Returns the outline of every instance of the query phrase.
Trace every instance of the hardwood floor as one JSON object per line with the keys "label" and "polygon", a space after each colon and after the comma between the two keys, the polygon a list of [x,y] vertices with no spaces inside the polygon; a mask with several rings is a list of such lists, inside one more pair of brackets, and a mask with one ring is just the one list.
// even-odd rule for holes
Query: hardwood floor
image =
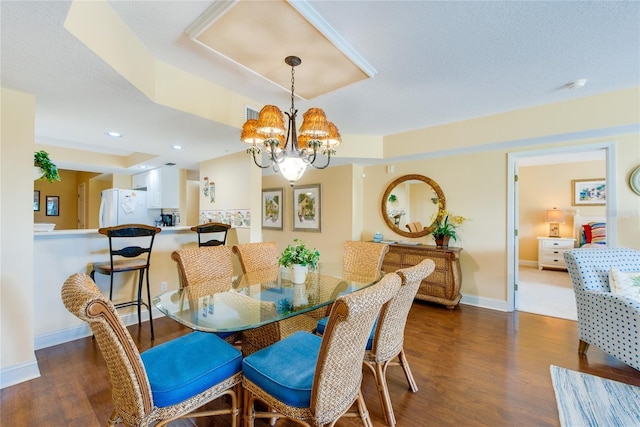
{"label": "hardwood floor", "polygon": [[[577,355],[577,322],[526,313],[507,313],[463,305],[454,310],[422,302],[416,302],[411,310],[406,328],[405,349],[420,391],[411,394],[399,366],[389,368],[388,381],[398,426],[559,426],[558,414],[548,366],[554,365],[640,386],[640,372],[618,361],[592,346],[586,358]],[[42,377],[4,389],[0,393],[0,425],[5,426],[104,426],[111,411],[110,383],[102,357],[91,337],[36,351]],[[366,401],[375,426],[385,426],[371,374],[364,371],[363,387]],[[156,345],[190,331],[166,318],[155,320]],[[229,426],[228,416],[208,419],[174,421],[170,426]],[[150,346],[148,326],[143,324],[141,331],[135,326],[129,329],[142,352]],[[355,419],[341,419],[337,426],[357,426],[362,425]],[[293,422],[281,421],[278,426],[295,426]]]}

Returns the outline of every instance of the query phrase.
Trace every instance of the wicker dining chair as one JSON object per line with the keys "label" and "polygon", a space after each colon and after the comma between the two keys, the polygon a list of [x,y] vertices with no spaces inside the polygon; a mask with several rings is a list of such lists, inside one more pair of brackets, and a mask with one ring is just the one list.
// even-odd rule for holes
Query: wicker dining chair
{"label": "wicker dining chair", "polygon": [[[181,288],[196,288],[201,295],[209,295],[230,290],[233,284],[232,279],[233,275],[232,252],[228,246],[191,247],[173,251],[171,257],[177,264]],[[229,343],[236,343],[240,338],[241,333],[220,333],[219,336]]]}
{"label": "wicker dining chair", "polygon": [[[371,282],[378,279],[382,274],[381,269],[384,258],[390,248],[387,244],[363,241],[346,241],[344,245],[344,251],[342,265],[342,270],[343,278],[348,281]],[[316,322],[328,316],[332,305],[305,313],[307,317],[315,318]],[[314,325],[313,332],[319,325]]]}
{"label": "wicker dining chair", "polygon": [[368,343],[364,358],[364,365],[370,368],[376,381],[380,400],[387,426],[395,426],[396,422],[390,398],[386,377],[386,371],[389,366],[401,366],[410,388],[415,394],[418,390],[403,348],[405,326],[410,309],[421,282],[435,270],[435,262],[430,259],[425,259],[417,265],[395,271],[401,277],[402,285],[397,294],[383,307],[377,320],[372,339]]}
{"label": "wicker dining chair", "polygon": [[[243,378],[245,418],[248,427],[254,426],[256,418],[289,418],[307,426],[317,426],[334,425],[335,421],[344,415],[359,416],[365,426],[372,426],[361,391],[362,371],[361,365],[370,331],[381,307],[397,293],[402,279],[396,274],[391,272],[376,284],[362,290],[339,297],[336,301],[329,317],[325,335],[321,337],[307,332],[298,332],[245,358],[243,362]],[[269,410],[257,412],[255,405],[257,401],[263,402]],[[347,412],[356,403],[357,413]]]}
{"label": "wicker dining chair", "polygon": [[[177,264],[181,287],[206,283],[211,282],[215,279],[223,278],[227,277],[231,278],[233,274],[232,253],[230,248],[226,246],[213,246],[211,247],[190,247],[177,250],[171,253],[171,257]],[[228,286],[220,291],[225,291],[229,289],[231,282]]]}
{"label": "wicker dining chair", "polygon": [[[154,334],[149,277],[150,261],[155,235],[161,232],[161,228],[142,224],[126,224],[117,226],[100,228],[98,232],[108,237],[109,245],[109,261],[93,262],[90,274],[91,279],[95,281],[95,272],[110,276],[109,300],[113,300],[114,277],[115,273],[132,272],[138,271],[137,300],[115,303],[115,308],[122,308],[132,306],[137,306],[138,325],[141,326],[141,306],[145,306],[148,310],[151,339],[154,339]],[[147,302],[142,299],[142,291],[145,274],[146,278]]]}
{"label": "wicker dining chair", "polygon": [[207,223],[201,224],[191,227],[191,230],[198,234],[198,244],[200,247],[205,246],[216,246],[225,245],[228,231],[231,226],[228,224],[216,222]]}
{"label": "wicker dining chair", "polygon": [[248,243],[236,245],[233,246],[233,252],[237,255],[244,273],[258,270],[262,270],[270,268],[274,266],[278,266],[279,250],[276,242],[258,242],[254,243]]}
{"label": "wicker dining chair", "polygon": [[[303,315],[299,315],[287,319],[250,330],[244,331],[242,334],[243,343],[253,343],[253,345],[243,346],[243,355],[246,356],[256,349],[275,342],[300,330],[313,331],[317,320],[311,317]],[[278,268],[279,251],[276,242],[259,242],[257,243],[251,243],[241,244],[233,246],[233,251],[238,257],[244,274],[256,272],[270,271],[274,268]]]}
{"label": "wicker dining chair", "polygon": [[[242,374],[241,369],[241,352],[214,334],[194,332],[156,346],[140,354],[126,327],[119,317],[112,302],[102,295],[95,283],[88,275],[76,273],[70,276],[62,286],[62,300],[68,311],[89,324],[107,365],[112,388],[113,410],[107,426],[115,426],[118,422],[130,426],[146,427],[152,424],[158,427],[178,418],[186,418],[230,414],[232,427],[237,425],[238,411],[238,396]],[[215,410],[193,411],[224,395],[230,395],[230,407]]]}

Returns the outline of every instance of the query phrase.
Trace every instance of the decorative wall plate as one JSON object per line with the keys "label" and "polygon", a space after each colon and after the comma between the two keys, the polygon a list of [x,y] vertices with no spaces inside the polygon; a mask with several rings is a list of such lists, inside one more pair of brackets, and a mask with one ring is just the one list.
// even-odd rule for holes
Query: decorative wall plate
{"label": "decorative wall plate", "polygon": [[640,195],[640,166],[637,166],[631,174],[629,184],[632,189],[636,194]]}

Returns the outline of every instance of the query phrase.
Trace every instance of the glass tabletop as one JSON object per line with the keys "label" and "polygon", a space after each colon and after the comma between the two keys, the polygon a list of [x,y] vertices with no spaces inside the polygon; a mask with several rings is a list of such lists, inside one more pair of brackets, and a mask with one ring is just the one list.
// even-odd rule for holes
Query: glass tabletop
{"label": "glass tabletop", "polygon": [[367,287],[377,282],[380,277],[355,277],[343,274],[341,264],[323,264],[314,270],[308,272],[304,284],[292,284],[290,269],[278,267],[243,274],[239,276],[227,277],[205,283],[192,285],[156,296],[153,301],[155,306],[165,315],[195,330],[220,333],[241,331],[254,328],[290,317],[305,313],[330,304],[341,295],[353,292]]}

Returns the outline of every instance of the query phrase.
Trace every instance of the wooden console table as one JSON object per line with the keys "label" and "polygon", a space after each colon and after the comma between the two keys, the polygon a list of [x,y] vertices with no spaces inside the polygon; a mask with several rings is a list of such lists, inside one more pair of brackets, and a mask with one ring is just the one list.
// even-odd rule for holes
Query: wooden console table
{"label": "wooden console table", "polygon": [[454,309],[461,299],[460,289],[461,283],[461,271],[459,257],[462,248],[455,247],[447,248],[425,245],[415,245],[389,244],[389,251],[385,256],[382,266],[383,272],[393,272],[398,269],[414,266],[426,258],[432,259],[435,264],[435,271],[422,281],[415,299],[434,302],[445,305],[450,309]]}

